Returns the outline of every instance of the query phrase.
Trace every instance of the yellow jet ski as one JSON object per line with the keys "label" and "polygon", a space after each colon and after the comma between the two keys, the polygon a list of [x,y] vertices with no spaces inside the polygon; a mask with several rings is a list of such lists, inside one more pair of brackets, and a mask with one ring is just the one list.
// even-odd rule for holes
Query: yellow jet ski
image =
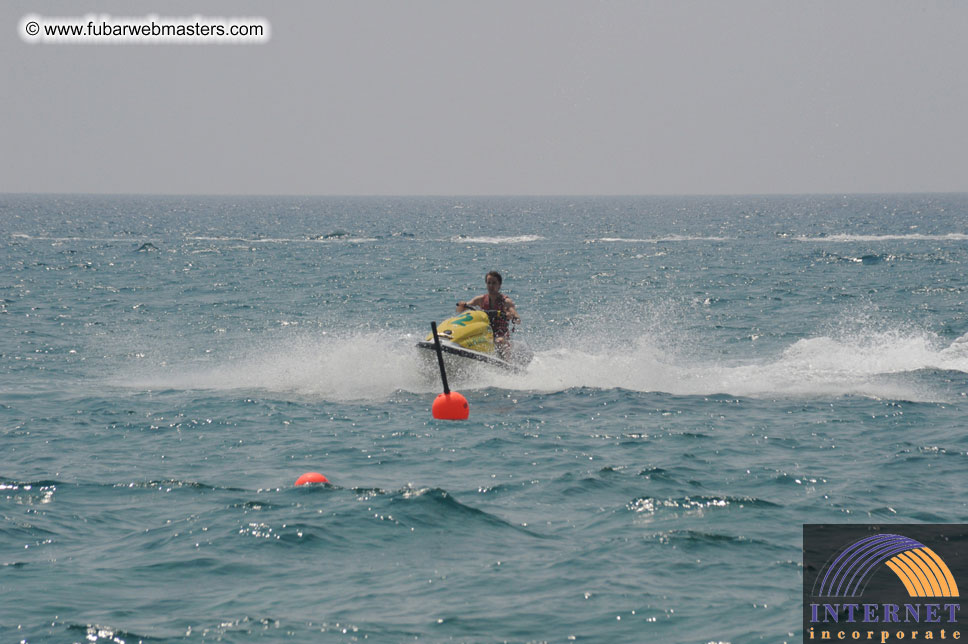
{"label": "yellow jet ski", "polygon": [[[441,348],[448,370],[465,370],[471,365],[484,364],[519,373],[524,372],[534,355],[522,341],[508,342],[509,348],[504,351],[498,351],[494,341],[494,335],[491,325],[491,318],[504,314],[499,311],[467,310],[462,313],[441,322],[437,327]],[[432,332],[425,340],[416,344],[420,353],[436,364],[436,354]]]}

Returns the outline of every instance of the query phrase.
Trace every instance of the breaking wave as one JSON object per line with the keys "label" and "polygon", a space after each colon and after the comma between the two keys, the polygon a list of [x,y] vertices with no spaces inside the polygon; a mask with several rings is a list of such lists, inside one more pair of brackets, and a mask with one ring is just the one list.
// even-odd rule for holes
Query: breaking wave
{"label": "breaking wave", "polygon": [[832,235],[814,236],[799,236],[792,238],[797,241],[804,242],[839,243],[862,242],[901,241],[963,241],[968,240],[968,234],[962,233],[934,234],[896,234],[874,235],[862,235],[841,233]]}

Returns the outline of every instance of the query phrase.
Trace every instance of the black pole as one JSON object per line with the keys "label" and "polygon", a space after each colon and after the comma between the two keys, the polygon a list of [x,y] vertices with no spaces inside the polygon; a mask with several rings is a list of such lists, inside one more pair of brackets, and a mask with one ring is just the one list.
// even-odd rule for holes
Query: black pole
{"label": "black pole", "polygon": [[443,394],[449,394],[450,392],[447,380],[440,342],[437,330],[436,322],[432,321],[431,324],[434,340],[443,386]]}

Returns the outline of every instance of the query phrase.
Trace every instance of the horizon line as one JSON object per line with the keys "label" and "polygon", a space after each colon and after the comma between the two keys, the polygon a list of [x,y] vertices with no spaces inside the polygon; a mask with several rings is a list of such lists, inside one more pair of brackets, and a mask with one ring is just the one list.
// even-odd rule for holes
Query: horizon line
{"label": "horizon line", "polygon": [[702,198],[725,197],[825,197],[858,196],[968,195],[968,189],[947,191],[895,191],[881,192],[859,191],[809,192],[694,193],[477,193],[322,193],[220,193],[187,192],[183,193],[141,192],[0,192],[0,196],[37,196],[128,197],[194,197],[211,198],[215,197],[234,198],[385,198],[578,198]]}

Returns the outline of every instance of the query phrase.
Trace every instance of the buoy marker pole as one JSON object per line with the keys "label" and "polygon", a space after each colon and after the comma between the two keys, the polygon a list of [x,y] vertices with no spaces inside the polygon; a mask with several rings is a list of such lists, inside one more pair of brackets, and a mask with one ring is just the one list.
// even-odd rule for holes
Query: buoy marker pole
{"label": "buoy marker pole", "polygon": [[449,394],[450,390],[448,385],[445,368],[436,322],[432,320],[431,325],[438,362],[442,380],[444,394]]}
{"label": "buoy marker pole", "polygon": [[457,392],[451,392],[448,385],[440,341],[435,322],[431,321],[431,326],[434,339],[435,350],[437,354],[443,387],[443,393],[439,394],[432,405],[432,414],[433,418],[445,420],[466,420],[469,415],[469,408],[466,398]]}

